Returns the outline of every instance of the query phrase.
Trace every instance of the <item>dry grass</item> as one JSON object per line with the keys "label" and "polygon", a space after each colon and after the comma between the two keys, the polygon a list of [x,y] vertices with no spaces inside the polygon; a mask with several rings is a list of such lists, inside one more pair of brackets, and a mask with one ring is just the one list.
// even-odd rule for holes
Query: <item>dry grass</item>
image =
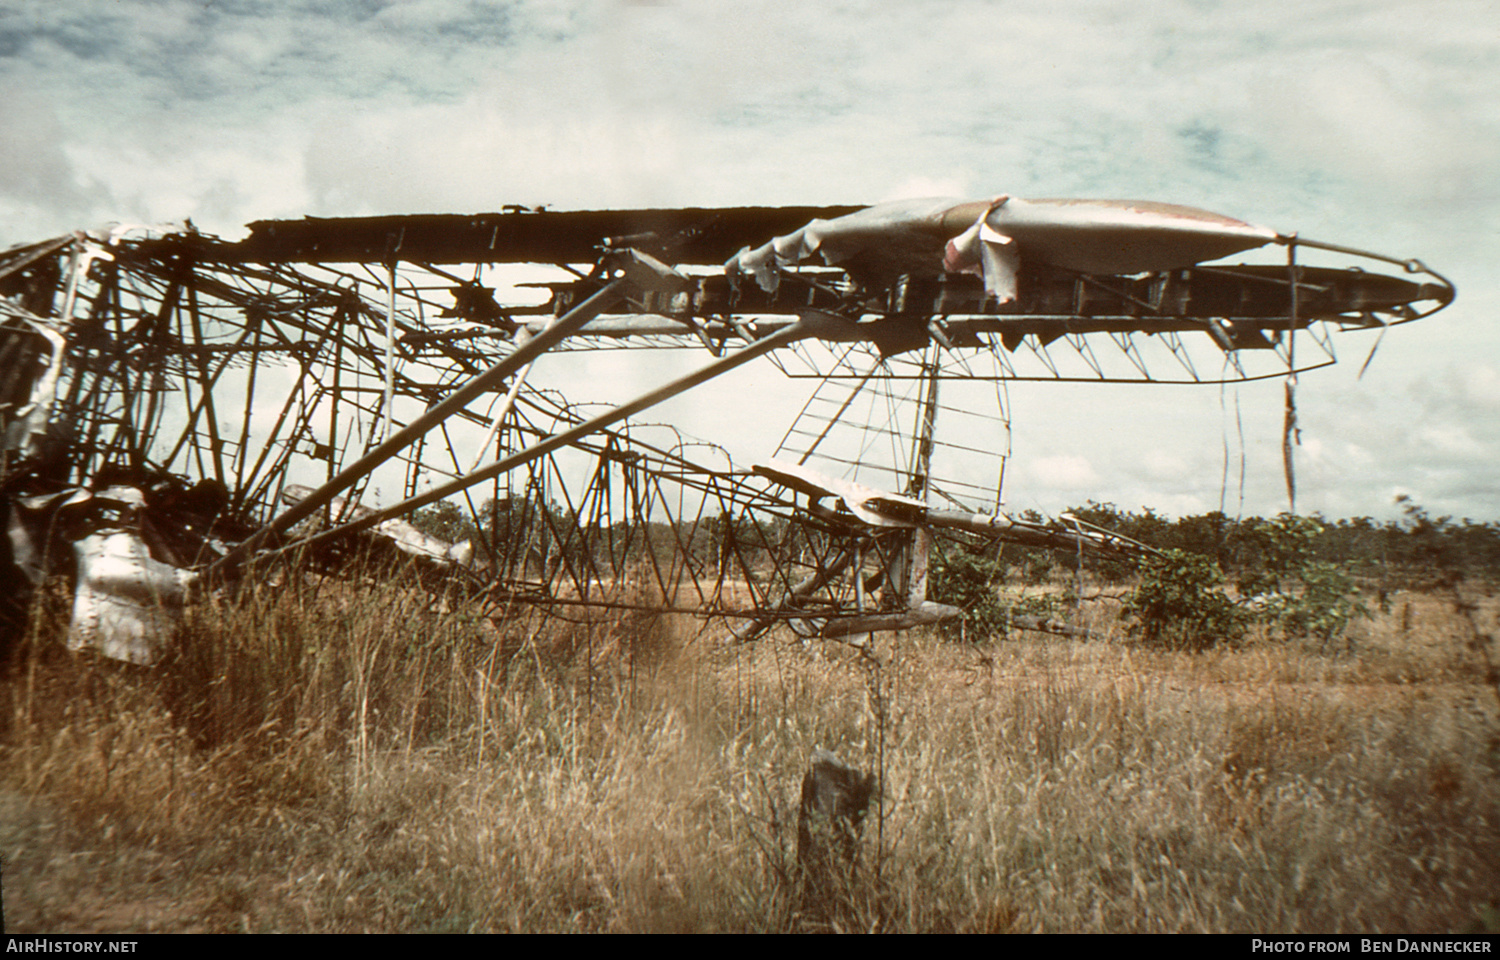
{"label": "dry grass", "polygon": [[[1465,624],[1440,597],[1397,596],[1390,614],[1360,625],[1352,656],[1266,641],[1194,656],[1036,637],[966,647],[919,634],[882,638],[871,652],[775,637],[737,648],[692,620],[636,614],[565,625],[520,615],[491,622],[395,587],[375,593],[297,580],[195,612],[170,663],[150,672],[33,649],[17,659],[3,687],[0,823],[8,930],[23,931],[1212,931],[1458,931],[1471,926],[1500,891],[1500,718]],[[799,780],[816,745],[883,774],[884,802],[866,824],[854,883],[835,912],[800,910],[793,867]],[[1493,625],[1495,602],[1486,598],[1478,616]]]}

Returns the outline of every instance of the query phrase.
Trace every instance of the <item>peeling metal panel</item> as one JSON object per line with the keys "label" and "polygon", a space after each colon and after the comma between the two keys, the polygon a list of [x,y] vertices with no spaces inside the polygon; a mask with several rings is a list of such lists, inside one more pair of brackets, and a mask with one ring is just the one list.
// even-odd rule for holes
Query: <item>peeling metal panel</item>
{"label": "peeling metal panel", "polygon": [[[385,539],[401,552],[411,557],[443,565],[464,567],[471,563],[474,555],[473,545],[468,541],[458,544],[453,544],[424,533],[405,520],[394,518],[377,523],[370,532]],[[358,521],[374,514],[374,509],[357,504],[351,506],[344,497],[334,497],[327,504],[327,514],[341,522]],[[316,492],[313,488],[292,483],[283,490],[283,501],[292,505],[301,503]]]}
{"label": "peeling metal panel", "polygon": [[973,272],[983,278],[987,292],[1003,304],[1017,297],[1017,273],[1025,261],[1091,274],[1129,274],[1185,267],[1270,243],[1280,236],[1275,231],[1192,207],[1139,201],[1025,200],[1002,195],[987,201],[928,199],[881,204],[832,220],[816,219],[794,232],[739,252],[726,263],[727,271],[752,275],[763,289],[773,290],[779,281],[778,267],[796,264],[818,255],[829,265],[848,265],[852,271],[889,275]]}
{"label": "peeling metal panel", "polygon": [[78,577],[68,638],[69,650],[91,650],[112,658],[140,665],[153,665],[163,652],[199,575],[155,560],[139,535],[129,531],[114,531],[88,536],[74,544]]}

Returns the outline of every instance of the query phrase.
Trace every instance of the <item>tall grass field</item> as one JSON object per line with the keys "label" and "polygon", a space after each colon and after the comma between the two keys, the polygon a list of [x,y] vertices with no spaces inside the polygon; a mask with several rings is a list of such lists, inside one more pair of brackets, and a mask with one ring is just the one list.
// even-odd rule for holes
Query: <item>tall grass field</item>
{"label": "tall grass field", "polygon": [[[1483,647],[1500,603],[1472,581],[1462,591],[1400,592],[1335,648],[1252,633],[1241,643],[1194,653],[1148,649],[1129,636],[1115,601],[1096,597],[1078,611],[1095,637],[882,634],[863,645],[803,641],[779,629],[753,643],[733,644],[723,624],[642,612],[574,613],[572,622],[520,610],[485,610],[398,585],[357,589],[334,581],[290,575],[278,584],[192,608],[166,662],[147,670],[62,652],[45,612],[10,656],[0,688],[0,842],[8,932],[1462,932],[1500,929],[1500,703]],[[879,790],[833,898],[809,900],[796,852],[801,780],[817,747],[879,777]]]}

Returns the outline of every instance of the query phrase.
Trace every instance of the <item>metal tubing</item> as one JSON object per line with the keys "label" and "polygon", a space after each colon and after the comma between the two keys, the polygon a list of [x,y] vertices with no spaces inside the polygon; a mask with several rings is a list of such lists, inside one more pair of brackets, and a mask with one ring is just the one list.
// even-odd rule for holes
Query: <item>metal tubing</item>
{"label": "metal tubing", "polygon": [[375,510],[360,519],[325,531],[297,543],[297,547],[308,547],[367,528],[440,500],[560,449],[760,356],[799,340],[815,336],[826,337],[833,332],[830,327],[849,322],[838,317],[811,313],[801,320],[699,370],[563,432],[554,434],[526,449],[504,458],[478,471],[454,480],[390,507]]}
{"label": "metal tubing", "polygon": [[554,345],[575,332],[595,316],[623,297],[630,280],[622,277],[613,281],[558,319],[544,331],[454,392],[354,463],[343,469],[327,483],[300,502],[291,506],[246,540],[231,550],[215,565],[215,569],[231,568],[242,561],[268,538],[310,515],[451,415],[462,409],[475,398]]}

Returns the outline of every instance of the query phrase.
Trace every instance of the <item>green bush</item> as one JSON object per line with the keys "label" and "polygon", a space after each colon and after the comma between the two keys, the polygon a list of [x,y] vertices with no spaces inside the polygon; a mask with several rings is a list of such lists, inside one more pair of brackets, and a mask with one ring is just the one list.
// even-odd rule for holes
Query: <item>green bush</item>
{"label": "green bush", "polygon": [[1317,544],[1327,528],[1316,519],[1283,514],[1272,520],[1258,520],[1251,526],[1249,538],[1255,547],[1256,563],[1245,568],[1238,585],[1242,595],[1258,600],[1257,617],[1279,627],[1286,638],[1317,638],[1324,647],[1344,634],[1353,618],[1370,615],[1345,565],[1315,559]]}
{"label": "green bush", "polygon": [[934,601],[959,607],[967,613],[963,623],[945,627],[944,632],[954,636],[964,633],[976,638],[1005,634],[1008,630],[1010,610],[1000,598],[996,587],[1003,579],[1005,565],[996,559],[961,548],[943,551],[934,556],[929,576],[928,597]]}
{"label": "green bush", "polygon": [[1128,632],[1148,645],[1169,649],[1203,650],[1218,644],[1236,642],[1243,638],[1250,616],[1223,592],[1224,575],[1215,562],[1203,556],[1175,549],[1169,549],[1149,559],[1143,566],[1141,583],[1125,602],[1124,613],[1133,619]]}

